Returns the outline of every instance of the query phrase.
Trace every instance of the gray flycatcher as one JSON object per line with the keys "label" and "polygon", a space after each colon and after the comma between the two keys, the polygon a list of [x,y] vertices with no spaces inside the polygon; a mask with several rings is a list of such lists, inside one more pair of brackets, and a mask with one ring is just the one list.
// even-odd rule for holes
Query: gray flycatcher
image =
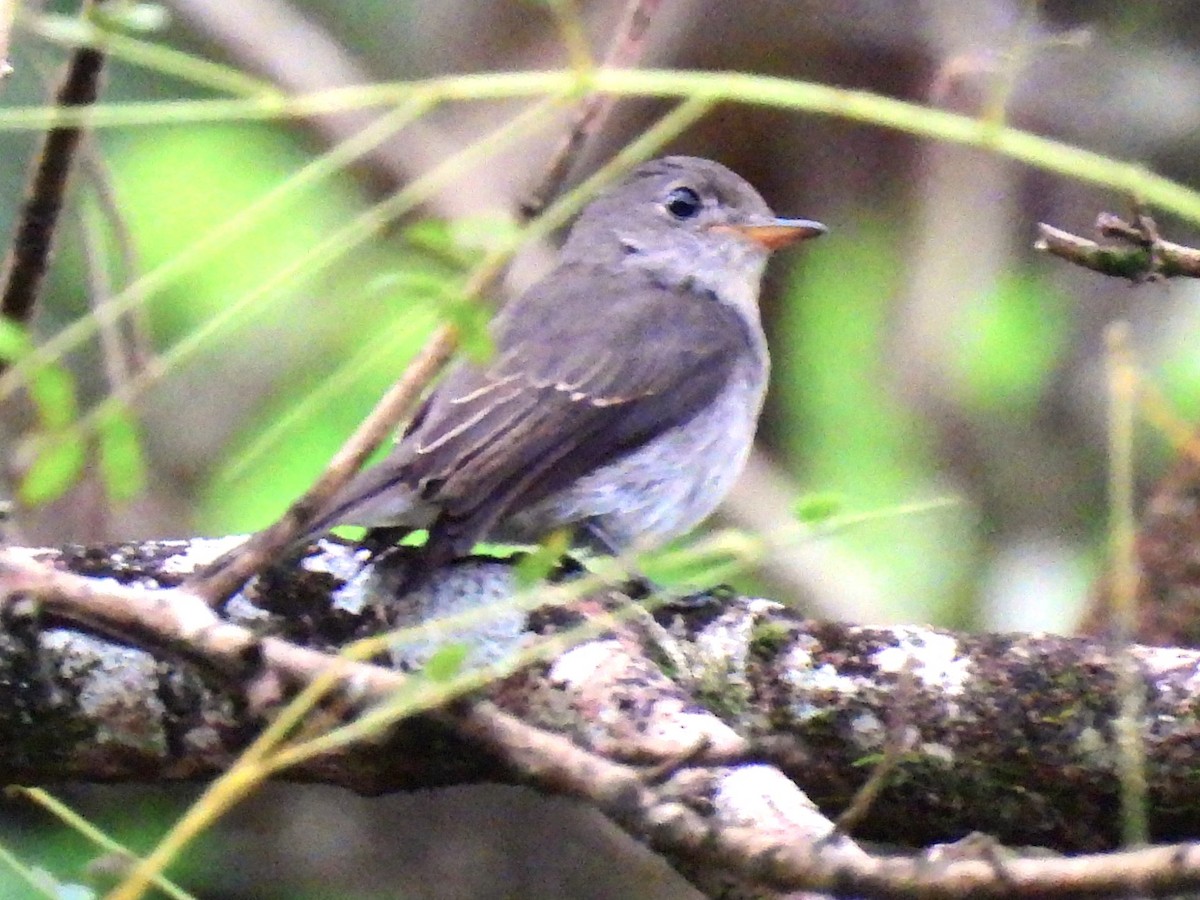
{"label": "gray flycatcher", "polygon": [[769,359],[757,305],[760,282],[770,251],[825,232],[817,221],[776,218],[758,193],[736,173],[708,159],[673,156],[646,163],[587,205],[569,232],[556,268],[498,314],[492,326],[496,352],[486,363],[460,362],[428,396],[388,458],[351,481],[318,518],[311,535],[342,524],[430,529],[420,568],[426,573],[467,552],[479,539],[534,543],[560,527],[574,527],[578,539],[609,553],[659,544],[691,530],[715,509],[740,473],[751,446],[768,381]]}

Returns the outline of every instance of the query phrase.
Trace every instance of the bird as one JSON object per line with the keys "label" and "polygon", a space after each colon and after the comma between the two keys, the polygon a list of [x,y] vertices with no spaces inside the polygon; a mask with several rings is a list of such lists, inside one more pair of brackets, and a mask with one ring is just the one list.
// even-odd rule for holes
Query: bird
{"label": "bird", "polygon": [[316,516],[310,537],[343,523],[380,529],[429,529],[419,568],[427,573],[469,553],[479,540],[534,544],[561,529],[570,528],[577,543],[610,555],[658,546],[692,530],[713,512],[738,477],[750,451],[767,387],[770,362],[757,304],[761,281],[770,252],[826,232],[816,220],[777,218],[751,184],[720,163],[696,157],[667,156],[640,165],[585,206],[566,236],[556,264],[542,279],[501,309],[490,326],[495,352],[485,361],[462,360],[430,391],[386,458],[353,478]]}

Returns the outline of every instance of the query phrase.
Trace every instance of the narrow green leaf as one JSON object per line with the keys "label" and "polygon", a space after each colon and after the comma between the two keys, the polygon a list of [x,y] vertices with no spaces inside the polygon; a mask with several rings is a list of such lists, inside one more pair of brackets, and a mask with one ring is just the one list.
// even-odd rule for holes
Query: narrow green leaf
{"label": "narrow green leaf", "polygon": [[422,670],[423,674],[429,679],[435,682],[442,683],[448,682],[459,674],[461,670],[469,652],[469,648],[467,644],[459,642],[444,644],[429,658]]}
{"label": "narrow green leaf", "polygon": [[464,253],[462,248],[455,239],[449,223],[443,220],[429,219],[415,222],[404,229],[402,233],[403,238],[410,246],[442,258],[464,268],[470,265],[476,257]]}
{"label": "narrow green leaf", "polygon": [[86,463],[86,444],[81,433],[75,429],[59,433],[47,433],[38,436],[34,462],[21,482],[18,492],[19,499],[25,506],[37,506],[46,504],[60,497],[79,480]]}
{"label": "narrow green leaf", "polygon": [[391,270],[371,280],[367,287],[370,292],[381,294],[399,294],[407,298],[423,300],[434,300],[444,296],[448,288],[452,276],[440,272],[415,268],[404,268]]}
{"label": "narrow green leaf", "polygon": [[99,462],[101,476],[108,496],[113,500],[122,501],[131,499],[143,490],[146,480],[146,467],[136,424],[127,410],[113,410],[97,422]]}
{"label": "narrow green leaf", "polygon": [[520,560],[515,567],[513,573],[515,585],[520,589],[530,588],[543,582],[569,549],[571,533],[569,529],[561,528],[547,536],[535,550]]}
{"label": "narrow green leaf", "polygon": [[0,318],[0,361],[11,363],[20,359],[31,349],[32,345],[28,332],[24,327],[6,318]]}
{"label": "narrow green leaf", "polygon": [[35,369],[30,376],[29,391],[43,431],[52,432],[63,430],[76,420],[78,411],[74,378],[69,371],[58,365],[48,364]]}
{"label": "narrow green leaf", "polygon": [[842,495],[835,493],[815,493],[800,497],[796,502],[794,508],[794,514],[798,520],[805,524],[814,525],[820,524],[840,513],[844,505],[844,499]]}

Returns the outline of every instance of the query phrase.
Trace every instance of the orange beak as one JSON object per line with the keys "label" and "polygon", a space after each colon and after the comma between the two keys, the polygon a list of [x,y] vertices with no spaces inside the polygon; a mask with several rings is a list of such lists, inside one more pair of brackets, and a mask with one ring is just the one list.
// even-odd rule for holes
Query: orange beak
{"label": "orange beak", "polygon": [[823,224],[812,220],[779,218],[760,224],[716,225],[713,230],[726,231],[735,233],[771,251],[824,234],[827,230]]}

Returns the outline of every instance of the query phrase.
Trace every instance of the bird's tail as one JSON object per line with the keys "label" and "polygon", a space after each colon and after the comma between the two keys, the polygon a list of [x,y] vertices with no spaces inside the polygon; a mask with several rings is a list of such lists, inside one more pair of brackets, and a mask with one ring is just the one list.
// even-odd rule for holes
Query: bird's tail
{"label": "bird's tail", "polygon": [[297,543],[312,541],[338,525],[357,525],[369,527],[404,527],[414,529],[428,527],[434,517],[434,510],[420,498],[416,490],[397,476],[394,469],[385,463],[359,473],[337,494],[324,507]]}

